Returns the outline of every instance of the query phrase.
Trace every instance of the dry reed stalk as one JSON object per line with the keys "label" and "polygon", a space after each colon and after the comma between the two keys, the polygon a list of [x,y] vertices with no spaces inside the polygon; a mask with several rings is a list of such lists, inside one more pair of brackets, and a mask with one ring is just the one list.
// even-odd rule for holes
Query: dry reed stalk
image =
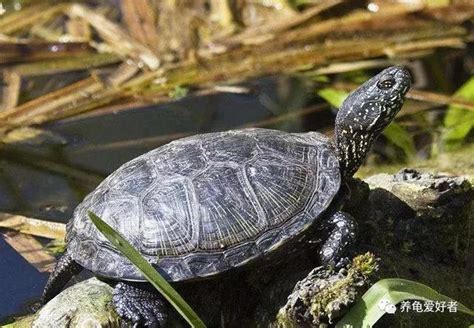
{"label": "dry reed stalk", "polygon": [[159,67],[160,61],[153,52],[141,43],[131,37],[118,25],[112,22],[101,15],[96,13],[92,10],[83,5],[77,4],[73,4],[66,12],[69,16],[75,18],[80,18],[89,23],[119,56],[130,57],[138,61],[139,64],[144,63],[149,68],[153,70]]}
{"label": "dry reed stalk", "polygon": [[0,213],[0,228],[6,228],[11,229],[24,234],[32,235],[46,238],[53,239],[63,240],[65,236],[65,224],[37,219],[27,217],[19,215],[4,213]]}

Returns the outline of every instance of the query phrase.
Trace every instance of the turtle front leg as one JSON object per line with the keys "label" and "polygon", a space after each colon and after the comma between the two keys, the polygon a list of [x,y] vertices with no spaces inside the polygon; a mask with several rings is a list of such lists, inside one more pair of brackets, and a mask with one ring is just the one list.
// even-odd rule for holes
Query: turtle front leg
{"label": "turtle front leg", "polygon": [[134,327],[140,326],[153,327],[163,327],[167,317],[166,308],[166,303],[157,292],[152,291],[148,289],[146,283],[120,282],[116,284],[113,293],[113,303],[118,314],[123,319],[131,321]]}
{"label": "turtle front leg", "polygon": [[337,211],[329,217],[327,221],[329,232],[329,236],[324,242],[319,252],[320,260],[323,265],[330,265],[336,268],[340,268],[344,266],[348,263],[348,258],[344,257],[347,252],[354,244],[356,240],[357,226],[352,216],[342,211]]}

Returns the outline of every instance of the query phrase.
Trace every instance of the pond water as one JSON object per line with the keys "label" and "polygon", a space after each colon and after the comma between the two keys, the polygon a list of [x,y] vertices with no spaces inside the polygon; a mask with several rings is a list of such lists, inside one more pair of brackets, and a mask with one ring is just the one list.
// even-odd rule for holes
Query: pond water
{"label": "pond water", "polygon": [[0,237],[0,266],[1,270],[0,289],[1,300],[0,303],[0,322],[6,319],[10,316],[14,314],[26,312],[29,310],[28,305],[40,297],[48,276],[46,273],[40,273],[24,259]]}

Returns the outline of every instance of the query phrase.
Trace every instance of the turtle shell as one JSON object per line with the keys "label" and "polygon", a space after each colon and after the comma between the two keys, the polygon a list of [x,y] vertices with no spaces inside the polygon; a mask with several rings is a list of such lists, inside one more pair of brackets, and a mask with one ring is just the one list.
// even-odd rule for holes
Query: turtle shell
{"label": "turtle shell", "polygon": [[329,139],[315,132],[296,134],[264,129],[246,129],[197,135],[174,141],[127,162],[104,180],[76,209],[67,227],[68,250],[79,264],[98,275],[121,280],[145,281],[142,276],[131,263],[118,252],[95,227],[87,216],[87,210],[94,212],[120,233],[160,272],[171,281],[182,281],[214,275],[259,259],[263,255],[276,250],[284,243],[296,238],[317,220],[328,206],[339,189],[341,180],[338,161]]}

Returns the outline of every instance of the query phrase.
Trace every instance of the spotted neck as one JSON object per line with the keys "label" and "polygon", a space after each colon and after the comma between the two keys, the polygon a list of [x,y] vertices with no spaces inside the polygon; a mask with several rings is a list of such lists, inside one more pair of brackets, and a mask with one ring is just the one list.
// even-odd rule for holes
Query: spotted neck
{"label": "spotted neck", "polygon": [[339,162],[342,175],[346,177],[352,177],[354,174],[364,162],[366,157],[372,146],[375,136],[370,134],[353,131],[348,130],[336,131],[335,147]]}

